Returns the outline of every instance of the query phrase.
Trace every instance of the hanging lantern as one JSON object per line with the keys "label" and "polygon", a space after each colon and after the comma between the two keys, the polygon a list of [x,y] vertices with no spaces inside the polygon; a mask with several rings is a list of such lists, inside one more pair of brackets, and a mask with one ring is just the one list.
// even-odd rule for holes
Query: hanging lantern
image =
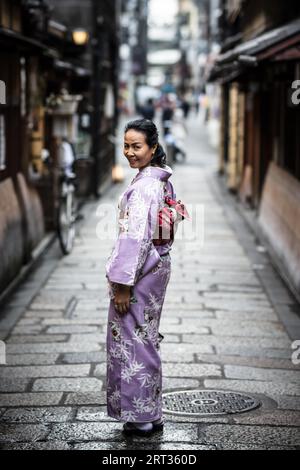
{"label": "hanging lantern", "polygon": [[112,179],[114,183],[116,183],[123,182],[124,178],[124,172],[122,166],[117,164],[118,165],[114,165],[114,166],[112,169]]}
{"label": "hanging lantern", "polygon": [[89,35],[87,31],[83,29],[75,29],[74,31],[73,29],[72,36],[73,42],[77,45],[82,45],[80,46],[87,44],[87,43],[89,39]]}

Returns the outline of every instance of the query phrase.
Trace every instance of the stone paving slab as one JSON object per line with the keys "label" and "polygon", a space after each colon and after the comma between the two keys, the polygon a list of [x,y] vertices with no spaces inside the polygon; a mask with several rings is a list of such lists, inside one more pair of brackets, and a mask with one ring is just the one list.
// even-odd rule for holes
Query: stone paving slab
{"label": "stone paving slab", "polygon": [[64,312],[62,311],[46,311],[32,310],[28,310],[24,313],[23,317],[26,318],[63,318]]}
{"label": "stone paving slab", "polygon": [[37,379],[33,385],[33,391],[44,392],[49,392],[53,391],[57,392],[61,391],[66,392],[82,391],[81,392],[101,391],[102,387],[102,381],[96,378],[84,377],[86,378],[73,378],[69,378]]}
{"label": "stone paving slab", "polygon": [[[20,378],[13,376],[15,377],[11,377],[5,378],[1,377],[0,384],[0,392],[20,392],[25,391],[28,387],[30,382],[29,379],[24,378]],[[2,404],[1,401],[1,394],[0,397],[0,404]]]}
{"label": "stone paving slab", "polygon": [[186,389],[194,389],[199,388],[199,382],[200,381],[195,378],[175,378],[171,377],[163,376],[162,382],[163,386],[163,391],[169,390]]}
{"label": "stone paving slab", "polygon": [[0,403],[2,407],[12,407],[35,406],[45,406],[58,405],[63,397],[63,393],[8,393],[6,394],[1,392],[0,397]]}
{"label": "stone paving slab", "polygon": [[167,332],[178,332],[179,329],[181,333],[205,334],[209,332],[217,336],[229,336],[231,333],[233,336],[262,337],[269,337],[276,338],[274,337],[288,338],[285,331],[280,323],[261,321],[259,325],[257,325],[257,321],[243,320],[239,321],[238,326],[235,321],[216,319],[198,319],[194,321],[194,329],[192,323],[187,323],[184,317],[182,323],[177,327],[168,327]]}
{"label": "stone paving slab", "polygon": [[[176,307],[172,308],[170,306],[166,306],[165,310],[164,311],[165,321],[167,321],[174,316],[180,316],[180,318],[188,320],[193,321],[197,319],[215,318],[215,313],[211,311],[203,310],[197,309],[199,310],[190,309],[184,310],[182,306],[182,303],[175,308]],[[161,325],[163,329],[164,323],[162,321]]]}
{"label": "stone paving slab", "polygon": [[273,410],[270,412],[263,412],[260,416],[252,415],[240,415],[239,417],[233,418],[234,423],[238,424],[257,425],[286,426],[290,427],[295,426],[300,428],[300,411],[291,411]]}
{"label": "stone paving slab", "polygon": [[241,366],[229,365],[225,365],[224,369],[225,377],[233,379],[258,380],[288,383],[293,383],[298,384],[300,390],[300,377],[299,370],[292,371],[292,370],[287,371],[285,370],[275,369],[269,368],[271,369],[253,367]]}
{"label": "stone paving slab", "polygon": [[29,344],[36,343],[46,343],[63,342],[67,341],[67,336],[65,335],[41,335],[37,334],[35,335],[27,334],[29,335],[18,334],[14,334],[10,336],[10,338],[6,340],[6,344],[22,344],[31,343]]}
{"label": "stone paving slab", "polygon": [[227,300],[221,298],[213,300],[206,299],[202,299],[199,303],[203,304],[206,308],[219,309],[231,311],[245,311],[245,312],[253,310],[257,310],[262,309],[262,310],[270,308],[270,303],[266,301],[255,301],[254,299],[250,300],[239,299],[235,300],[236,299]]}
{"label": "stone paving slab", "polygon": [[264,426],[253,426],[231,425],[213,424],[211,425],[202,425],[199,432],[199,439],[205,444],[217,444],[218,448],[222,448],[223,442],[227,444],[241,444],[245,447],[248,447],[248,445],[259,446],[266,448],[270,446],[279,446],[283,447],[288,446],[300,446],[300,431],[293,428],[276,426],[276,427],[266,425]]}
{"label": "stone paving slab", "polygon": [[8,331],[6,330],[0,330],[0,340],[5,340],[5,339],[8,335]]}
{"label": "stone paving slab", "polygon": [[282,358],[291,359],[291,349],[282,348],[280,349],[263,347],[254,345],[253,347],[237,345],[230,346],[229,344],[223,345],[218,343],[215,347],[216,351],[221,355],[235,355],[245,357],[262,358],[266,357],[273,358]]}
{"label": "stone paving slab", "polygon": [[255,353],[251,356],[229,355],[218,355],[196,354],[196,361],[201,362],[211,363],[223,365],[230,365],[249,366],[267,369],[269,368],[272,369],[300,370],[300,365],[294,365],[290,359],[290,350],[287,359],[275,358],[277,357],[271,358],[267,353],[271,352],[268,350],[263,350],[258,352],[259,354],[256,358]]}
{"label": "stone paving slab", "polygon": [[55,364],[58,358],[59,358],[59,354],[7,354],[6,358],[7,360],[7,364],[8,366],[17,365],[35,365],[33,364],[42,365],[47,364],[51,365]]}
{"label": "stone paving slab", "polygon": [[77,412],[76,416],[76,420],[79,421],[89,421],[94,422],[92,421],[99,422],[103,421],[110,422],[117,422],[112,418],[110,418],[107,414],[106,406],[98,407],[100,406],[94,407],[80,407]]}
{"label": "stone paving slab", "polygon": [[6,423],[32,423],[30,424],[39,423],[64,422],[68,421],[72,419],[74,414],[72,407],[43,407],[39,408],[22,408],[12,409],[6,410],[4,414],[1,417],[0,421]]}
{"label": "stone paving slab", "polygon": [[45,328],[41,325],[28,325],[26,326],[17,326],[11,330],[11,335],[37,335],[41,333],[44,329]]}
{"label": "stone paving slab", "polygon": [[101,350],[101,346],[97,343],[85,343],[79,344],[75,342],[70,343],[68,342],[64,342],[60,343],[39,343],[31,345],[32,344],[7,344],[7,354],[40,353],[61,353],[84,352],[88,352],[97,351]]}
{"label": "stone paving slab", "polygon": [[43,440],[47,437],[49,433],[49,429],[47,426],[39,424],[38,425],[26,424],[20,424],[16,425],[8,424],[1,424],[0,431],[0,442],[9,442],[7,443],[14,442],[22,441],[24,442],[29,441],[34,442],[39,440]]}
{"label": "stone paving slab", "polygon": [[234,335],[230,336],[227,331],[227,335],[203,335],[193,334],[187,335],[183,334],[182,339],[183,343],[201,344],[212,345],[219,349],[221,354],[222,348],[227,346],[232,347],[241,347],[264,348],[270,348],[285,349],[291,347],[291,342],[287,336],[282,337],[278,338],[270,337],[258,337],[256,336],[250,337],[246,335],[244,336]]}
{"label": "stone paving slab", "polygon": [[163,341],[166,343],[172,343],[176,344],[181,342],[181,340],[180,335],[172,334],[174,333],[168,333],[170,334],[166,334]]}
{"label": "stone paving slab", "polygon": [[300,389],[298,384],[293,383],[262,381],[240,380],[220,380],[208,379],[204,381],[205,387],[209,389],[217,389],[239,391],[244,392],[265,394],[270,397],[275,399],[274,397],[279,395],[300,396]]}
{"label": "stone paving slab", "polygon": [[300,450],[300,446],[280,445],[275,445],[265,444],[267,445],[243,444],[240,443],[236,444],[231,441],[227,443],[226,442],[222,442],[222,444],[216,445],[216,450],[241,450],[258,451],[256,450],[265,451],[280,451],[285,450],[283,451],[292,450]]}
{"label": "stone paving slab", "polygon": [[193,352],[189,353],[180,353],[180,356],[174,356],[174,353],[172,353],[164,352],[162,360],[163,360],[163,363],[168,363],[168,362],[172,363],[176,363],[180,360],[181,363],[194,363],[195,361],[195,355]]}
{"label": "stone paving slab", "polygon": [[111,440],[118,441],[122,440],[122,436],[120,432],[122,426],[118,423],[96,422],[91,423],[87,422],[88,423],[77,422],[79,423],[72,423],[56,424],[52,425],[51,431],[47,436],[47,440],[79,442],[80,441],[86,441],[98,439],[103,441],[107,441]]}
{"label": "stone paving slab", "polygon": [[106,340],[106,333],[102,333],[98,332],[98,333],[77,334],[74,334],[70,335],[69,339],[69,343],[83,344],[86,342],[96,343],[97,342],[104,344]]}
{"label": "stone paving slab", "polygon": [[87,392],[83,393],[81,392],[77,392],[77,393],[72,391],[72,393],[68,393],[65,398],[64,403],[64,405],[106,405],[106,392],[101,391],[100,393],[98,392]]}
{"label": "stone paving slab", "polygon": [[31,304],[30,306],[30,310],[33,311],[37,310],[38,311],[43,311],[41,310],[48,311],[54,311],[54,312],[58,311],[60,312],[66,308],[67,302],[68,301],[52,302],[47,301],[39,300],[41,301],[36,301]]}
{"label": "stone paving slab", "polygon": [[269,324],[263,323],[259,325],[251,324],[250,322],[246,322],[240,321],[238,326],[233,324],[221,325],[223,324],[211,326],[212,333],[217,336],[220,335],[225,336],[229,336],[230,334],[234,336],[246,336],[247,338],[252,337],[258,338],[263,337],[265,338],[270,337],[276,341],[276,338],[289,339],[286,333],[283,329],[281,325],[269,322]]}
{"label": "stone paving slab", "polygon": [[205,444],[198,440],[198,425],[194,424],[178,423],[173,423],[167,422],[164,429],[164,433],[156,434],[146,438],[144,437],[133,436],[132,438],[133,442],[154,442],[158,443],[163,442],[165,443],[170,442],[176,442],[176,441],[181,443],[186,442],[193,444]]}
{"label": "stone paving slab", "polygon": [[65,318],[61,319],[44,319],[42,323],[43,326],[51,326],[51,327],[55,326],[56,330],[60,326],[82,326],[82,330],[80,331],[84,332],[86,327],[88,332],[89,330],[90,332],[89,328],[92,327],[96,327],[102,324],[102,322],[100,316],[99,317],[93,318],[94,317],[88,318],[79,318],[81,317],[69,319]]}
{"label": "stone paving slab", "polygon": [[71,364],[82,363],[90,363],[88,364],[102,362],[106,360],[106,352],[102,351],[99,351],[95,352],[72,353],[63,354],[60,358],[60,362],[65,363]]}
{"label": "stone paving slab", "polygon": [[92,320],[96,319],[100,320],[101,324],[103,324],[106,322],[107,314],[107,309],[103,309],[101,310],[96,310],[92,311],[84,310],[75,310],[72,314],[72,319],[76,320],[80,319],[84,319],[88,318]]}
{"label": "stone paving slab", "polygon": [[61,334],[62,333],[72,334],[73,333],[89,333],[98,332],[98,330],[97,326],[82,325],[74,324],[62,324],[58,326],[52,326],[47,329],[47,334],[52,334],[56,335],[57,333]]}
{"label": "stone paving slab", "polygon": [[0,367],[0,376],[2,380],[2,378],[19,377],[85,377],[89,375],[90,371],[90,364],[81,364],[79,365],[56,365],[36,366],[38,365],[30,366],[26,366],[18,367],[20,366],[10,367],[8,366]]}
{"label": "stone paving slab", "polygon": [[48,450],[71,450],[71,446],[67,443],[66,443],[59,441],[50,441],[48,442],[36,442],[24,443],[18,442],[11,444],[1,444],[0,442],[0,449],[5,450],[35,450],[39,451]]}
{"label": "stone paving slab", "polygon": [[171,325],[166,325],[166,322],[165,324],[161,324],[161,325],[160,329],[164,331],[164,334],[170,333],[175,334],[183,334],[196,332],[200,334],[208,334],[210,333],[210,329],[208,327],[189,324]]}
{"label": "stone paving slab", "polygon": [[164,315],[161,319],[160,324],[161,327],[172,325],[177,325],[181,324],[181,318],[180,316],[174,317],[164,317]]}
{"label": "stone paving slab", "polygon": [[296,410],[300,411],[300,397],[288,396],[274,395],[273,397],[277,404],[279,409],[288,410]]}
{"label": "stone paving slab", "polygon": [[180,415],[168,413],[164,412],[164,418],[166,422],[179,423],[195,423],[199,424],[206,423],[213,423],[232,424],[232,419],[229,414],[228,416],[220,415],[208,415],[210,414],[198,416],[188,415]]}
{"label": "stone paving slab", "polygon": [[220,366],[213,364],[189,364],[183,363],[177,362],[179,363],[171,364],[169,363],[163,364],[163,372],[164,376],[169,377],[196,377],[221,376],[221,370]]}
{"label": "stone paving slab", "polygon": [[17,323],[17,327],[30,326],[41,326],[42,324],[41,319],[39,318],[24,318],[18,321],[20,322]]}
{"label": "stone paving slab", "polygon": [[216,310],[215,315],[216,318],[225,321],[231,321],[235,322],[244,321],[254,321],[258,322],[263,321],[267,322],[268,321],[273,321],[278,322],[278,318],[275,312],[271,310],[272,311],[262,312],[261,310],[257,311],[245,312],[231,312],[219,310]]}
{"label": "stone paving slab", "polygon": [[162,357],[163,358],[165,353],[168,354],[173,354],[173,356],[175,352],[178,358],[178,361],[181,361],[181,355],[185,355],[187,353],[193,354],[198,352],[206,354],[212,353],[216,353],[212,345],[206,344],[202,344],[199,342],[195,344],[181,343],[177,344],[167,343],[166,344],[165,339],[161,345]]}

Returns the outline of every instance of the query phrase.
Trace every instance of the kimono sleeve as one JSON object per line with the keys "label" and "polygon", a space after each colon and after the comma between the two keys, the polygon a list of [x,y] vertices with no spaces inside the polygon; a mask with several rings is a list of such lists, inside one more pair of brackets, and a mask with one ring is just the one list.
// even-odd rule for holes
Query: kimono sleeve
{"label": "kimono sleeve", "polygon": [[143,184],[136,185],[129,193],[125,209],[126,218],[120,223],[120,232],[110,259],[106,266],[106,274],[109,281],[125,285],[133,286],[136,282],[140,272],[150,251],[153,246],[152,239],[155,229],[159,207],[159,201],[162,200],[163,189],[160,181],[154,180],[148,183],[143,180]]}

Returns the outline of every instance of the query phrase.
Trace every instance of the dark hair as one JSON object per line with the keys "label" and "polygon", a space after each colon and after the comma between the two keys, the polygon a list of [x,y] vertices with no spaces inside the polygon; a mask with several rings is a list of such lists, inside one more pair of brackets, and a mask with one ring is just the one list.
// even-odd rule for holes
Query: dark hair
{"label": "dark hair", "polygon": [[159,143],[158,136],[159,136],[157,128],[155,124],[151,120],[145,119],[138,119],[133,121],[128,122],[126,126],[124,131],[125,133],[131,129],[135,130],[144,134],[146,141],[147,145],[151,148],[157,145],[157,147],[151,161],[150,166],[157,166],[164,167],[166,164],[166,154],[163,148]]}

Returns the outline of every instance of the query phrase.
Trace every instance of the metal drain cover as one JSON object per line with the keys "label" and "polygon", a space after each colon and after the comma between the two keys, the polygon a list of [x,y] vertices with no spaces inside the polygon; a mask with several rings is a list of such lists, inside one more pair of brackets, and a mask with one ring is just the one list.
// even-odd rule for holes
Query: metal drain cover
{"label": "metal drain cover", "polygon": [[257,399],[245,394],[233,391],[205,390],[188,390],[184,391],[178,391],[163,394],[163,412],[171,414],[196,416],[199,415],[218,415],[239,413],[248,411],[258,407],[261,403]]}

